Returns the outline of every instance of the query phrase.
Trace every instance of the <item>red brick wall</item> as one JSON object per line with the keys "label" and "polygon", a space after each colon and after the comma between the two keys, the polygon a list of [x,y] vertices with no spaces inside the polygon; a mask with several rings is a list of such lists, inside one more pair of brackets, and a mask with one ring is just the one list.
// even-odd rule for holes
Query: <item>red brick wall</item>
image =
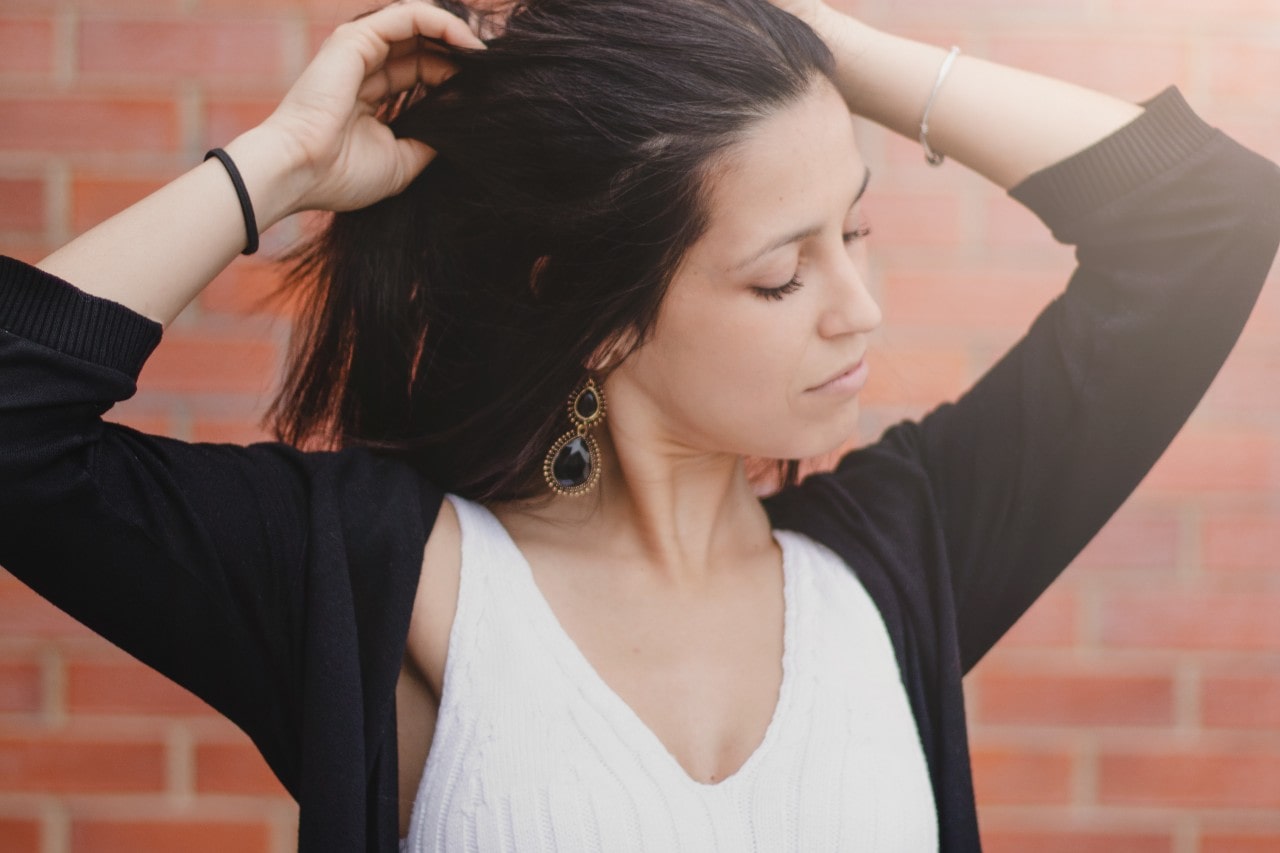
{"label": "red brick wall", "polygon": [[[985,842],[991,851],[1154,851],[1215,853],[1280,849],[1280,398],[1280,288],[1272,283],[1226,367],[1170,452],[1097,540],[968,680],[975,767]],[[0,251],[33,261],[199,162],[204,152],[265,117],[332,26],[366,7],[350,0],[7,0],[0,12]],[[0,853],[192,850],[293,850],[296,811],[243,735],[189,695],[95,637],[0,571]],[[1023,331],[1039,307],[1064,286],[1073,258],[1030,214],[962,167],[927,168],[917,145],[864,125],[861,144],[876,176],[868,201],[877,289],[886,315],[865,397],[862,436],[956,394]],[[1175,82],[1202,116],[1268,156],[1280,159],[1280,111],[1271,98],[1280,73],[1280,38],[1270,4],[1256,0],[1097,0],[1087,3],[999,0],[870,0],[846,6],[880,27],[1069,79],[1137,101]],[[260,256],[237,259],[175,323],[143,374],[139,394],[110,415],[135,426],[193,440],[253,441],[288,337],[288,317],[250,309],[271,278],[265,256],[297,234],[296,219],[269,231]]]}

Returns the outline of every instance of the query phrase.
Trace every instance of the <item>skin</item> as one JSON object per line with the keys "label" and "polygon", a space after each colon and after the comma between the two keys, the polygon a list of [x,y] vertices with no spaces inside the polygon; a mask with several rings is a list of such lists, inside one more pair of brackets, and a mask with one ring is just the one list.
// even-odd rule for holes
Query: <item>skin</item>
{"label": "skin", "polygon": [[[807,391],[862,357],[882,314],[867,289],[864,243],[858,235],[862,203],[852,204],[867,177],[846,105],[834,85],[819,78],[806,95],[761,121],[732,152],[712,188],[710,228],[684,257],[661,308],[652,338],[620,364],[604,384],[608,415],[597,431],[604,463],[597,498],[563,497],[535,510],[513,504],[491,506],[529,562],[535,581],[565,630],[604,680],[638,715],[691,777],[707,784],[724,780],[743,764],[761,741],[772,717],[782,678],[782,556],[759,500],[745,476],[742,456],[803,457],[835,450],[854,431],[858,414],[856,394],[817,394]],[[401,832],[405,831],[433,733],[457,591],[459,557],[456,515],[443,509],[427,546],[398,701],[401,712]],[[740,265],[780,237],[813,226],[817,232]],[[803,285],[776,300],[753,290],[781,286],[798,273]]]}

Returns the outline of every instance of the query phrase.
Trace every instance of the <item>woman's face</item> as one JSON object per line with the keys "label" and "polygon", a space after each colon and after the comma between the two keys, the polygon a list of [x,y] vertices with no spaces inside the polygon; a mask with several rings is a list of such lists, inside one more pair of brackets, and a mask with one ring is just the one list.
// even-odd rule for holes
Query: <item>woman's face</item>
{"label": "woman's face", "polygon": [[869,333],[880,324],[881,312],[868,291],[860,203],[868,172],[855,144],[851,115],[837,90],[823,77],[804,98],[762,120],[744,141],[735,147],[711,188],[711,216],[707,232],[687,251],[665,297],[651,338],[613,371],[605,385],[614,429],[642,434],[694,451],[720,451],[770,458],[802,458],[833,451],[856,431],[857,396],[866,366],[832,386],[817,387],[863,360]]}

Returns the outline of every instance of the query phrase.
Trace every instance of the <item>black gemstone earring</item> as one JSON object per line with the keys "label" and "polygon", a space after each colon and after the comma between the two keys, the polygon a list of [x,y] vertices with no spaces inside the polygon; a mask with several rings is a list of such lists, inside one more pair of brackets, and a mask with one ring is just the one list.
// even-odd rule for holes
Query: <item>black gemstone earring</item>
{"label": "black gemstone earring", "polygon": [[588,430],[604,418],[605,404],[602,390],[597,387],[593,379],[589,379],[570,395],[568,405],[569,416],[576,427],[558,438],[548,451],[544,461],[544,476],[551,489],[562,495],[579,495],[591,490],[599,478],[600,450],[595,438]]}

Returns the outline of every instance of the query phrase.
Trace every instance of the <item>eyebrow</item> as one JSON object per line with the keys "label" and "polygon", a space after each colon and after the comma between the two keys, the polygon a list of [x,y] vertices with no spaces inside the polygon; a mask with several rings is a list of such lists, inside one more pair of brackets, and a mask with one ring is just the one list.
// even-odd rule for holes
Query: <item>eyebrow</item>
{"label": "eyebrow", "polygon": [[[740,270],[760,258],[788,244],[813,236],[821,230],[821,225],[814,225],[789,234],[774,241],[748,258],[733,266],[731,272]],[[850,205],[850,210],[860,200],[867,188],[871,175],[870,167],[864,167],[864,176],[860,187]]]}

